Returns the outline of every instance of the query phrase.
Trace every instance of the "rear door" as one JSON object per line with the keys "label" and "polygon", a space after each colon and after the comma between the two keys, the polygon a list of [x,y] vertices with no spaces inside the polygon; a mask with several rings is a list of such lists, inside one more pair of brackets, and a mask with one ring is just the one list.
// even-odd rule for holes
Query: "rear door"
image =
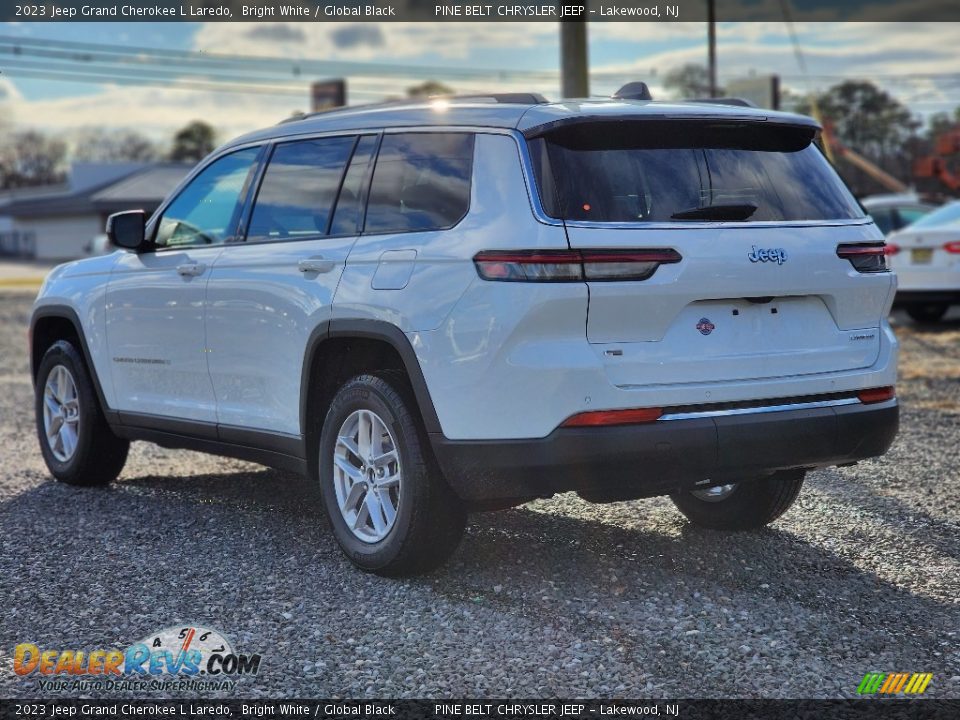
{"label": "rear door", "polygon": [[300,433],[300,392],[305,349],[313,331],[330,319],[332,302],[348,253],[356,240],[372,156],[379,138],[375,134],[313,138],[279,143],[272,150],[246,221],[246,241],[226,248],[213,267],[207,292],[207,336],[210,374],[217,403],[221,438],[242,443],[244,427],[298,437]]}
{"label": "rear door", "polygon": [[590,281],[587,338],[601,350],[612,382],[620,386],[758,379],[839,371],[870,366],[879,354],[879,327],[893,283],[889,273],[858,273],[849,260],[837,256],[838,245],[881,243],[881,237],[811,141],[813,130],[748,123],[677,120],[579,124],[544,137],[533,154],[548,157],[550,189],[555,199],[547,211],[564,218],[570,247],[588,252],[603,249],[667,250],[679,253],[680,262],[663,262],[647,279]]}

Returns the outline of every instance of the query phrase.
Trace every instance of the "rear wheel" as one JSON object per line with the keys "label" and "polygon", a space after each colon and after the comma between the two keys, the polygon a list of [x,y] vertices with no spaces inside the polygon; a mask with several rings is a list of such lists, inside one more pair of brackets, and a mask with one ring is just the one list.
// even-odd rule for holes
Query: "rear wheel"
{"label": "rear wheel", "polygon": [[431,570],[446,560],[456,548],[465,530],[466,513],[462,503],[446,484],[432,458],[426,437],[412,411],[416,406],[403,375],[387,372],[376,375],[362,375],[345,383],[335,395],[324,422],[319,445],[319,475],[326,512],[337,541],[348,558],[361,569],[389,576],[410,575]]}
{"label": "rear wheel", "polygon": [[805,475],[804,470],[779,472],[769,478],[684,491],[671,495],[671,499],[679,510],[694,524],[711,529],[728,530],[748,530],[761,528],[777,519],[790,508],[800,491]]}
{"label": "rear wheel", "polygon": [[906,306],[906,311],[910,318],[918,323],[934,323],[940,321],[946,313],[949,306],[945,303],[918,303]]}
{"label": "rear wheel", "polygon": [[83,359],[74,345],[62,339],[54,344],[45,352],[38,369],[35,394],[35,404],[37,431],[43,457],[50,471],[57,480],[74,485],[89,486],[104,485],[115,479],[121,472],[128,454],[129,442],[114,436],[101,411],[93,384]]}

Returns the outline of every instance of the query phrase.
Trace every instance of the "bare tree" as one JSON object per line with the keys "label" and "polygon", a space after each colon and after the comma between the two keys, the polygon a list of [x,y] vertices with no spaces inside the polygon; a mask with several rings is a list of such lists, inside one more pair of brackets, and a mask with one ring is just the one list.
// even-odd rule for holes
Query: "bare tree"
{"label": "bare tree", "polygon": [[30,130],[12,133],[0,147],[0,187],[11,188],[53,184],[64,181],[65,176],[67,148],[63,141],[50,138],[42,133]]}
{"label": "bare tree", "polygon": [[[663,84],[665,89],[672,91],[676,98],[680,99],[689,98],[708,97],[710,93],[710,79],[708,69],[700,64],[689,63],[682,66],[669,70],[664,76]],[[723,94],[723,88],[718,88],[718,93]]]}
{"label": "bare tree", "polygon": [[161,154],[156,144],[144,135],[132,130],[109,130],[99,128],[85,130],[77,137],[73,157],[78,160],[100,162],[122,162],[126,161],[149,162],[158,159]]}

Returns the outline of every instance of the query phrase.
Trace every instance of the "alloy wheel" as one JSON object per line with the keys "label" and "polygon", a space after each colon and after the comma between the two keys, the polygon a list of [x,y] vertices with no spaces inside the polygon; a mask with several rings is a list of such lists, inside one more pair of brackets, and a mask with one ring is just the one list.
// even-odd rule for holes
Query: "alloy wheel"
{"label": "alloy wheel", "polygon": [[401,501],[402,471],[396,441],[390,429],[380,416],[371,410],[361,409],[350,414],[340,428],[334,450],[333,469],[335,494],[342,518],[355,537],[367,543],[375,543],[384,539],[394,526]]}
{"label": "alloy wheel", "polygon": [[67,462],[74,456],[78,442],[81,422],[78,393],[75,379],[69,369],[63,365],[56,365],[51,370],[47,377],[43,393],[43,416],[45,433],[49,449],[58,461]]}

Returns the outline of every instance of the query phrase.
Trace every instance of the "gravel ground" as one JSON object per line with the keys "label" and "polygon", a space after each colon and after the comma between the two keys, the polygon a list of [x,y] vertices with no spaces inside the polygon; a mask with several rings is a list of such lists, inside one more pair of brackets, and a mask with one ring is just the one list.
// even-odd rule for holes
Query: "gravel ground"
{"label": "gravel ground", "polygon": [[155,630],[189,622],[221,630],[240,651],[264,655],[260,675],[243,680],[233,693],[247,696],[442,697],[464,696],[849,697],[867,671],[933,672],[928,697],[960,697],[960,459],[960,315],[932,329],[897,323],[903,343],[901,435],[883,459],[811,474],[796,506],[772,527],[754,534],[727,534],[691,528],[665,499],[592,506],[571,495],[473,518],[464,541],[447,567],[425,578],[395,582],[356,572],[342,557],[321,517],[317,496],[302,479],[259,466],[136,443],[122,478],[107,490],[81,490],[51,482],[36,447],[25,335],[31,296],[0,294],[0,618],[0,696],[42,696],[36,682],[12,674],[13,645],[31,640],[47,648],[123,647]]}

